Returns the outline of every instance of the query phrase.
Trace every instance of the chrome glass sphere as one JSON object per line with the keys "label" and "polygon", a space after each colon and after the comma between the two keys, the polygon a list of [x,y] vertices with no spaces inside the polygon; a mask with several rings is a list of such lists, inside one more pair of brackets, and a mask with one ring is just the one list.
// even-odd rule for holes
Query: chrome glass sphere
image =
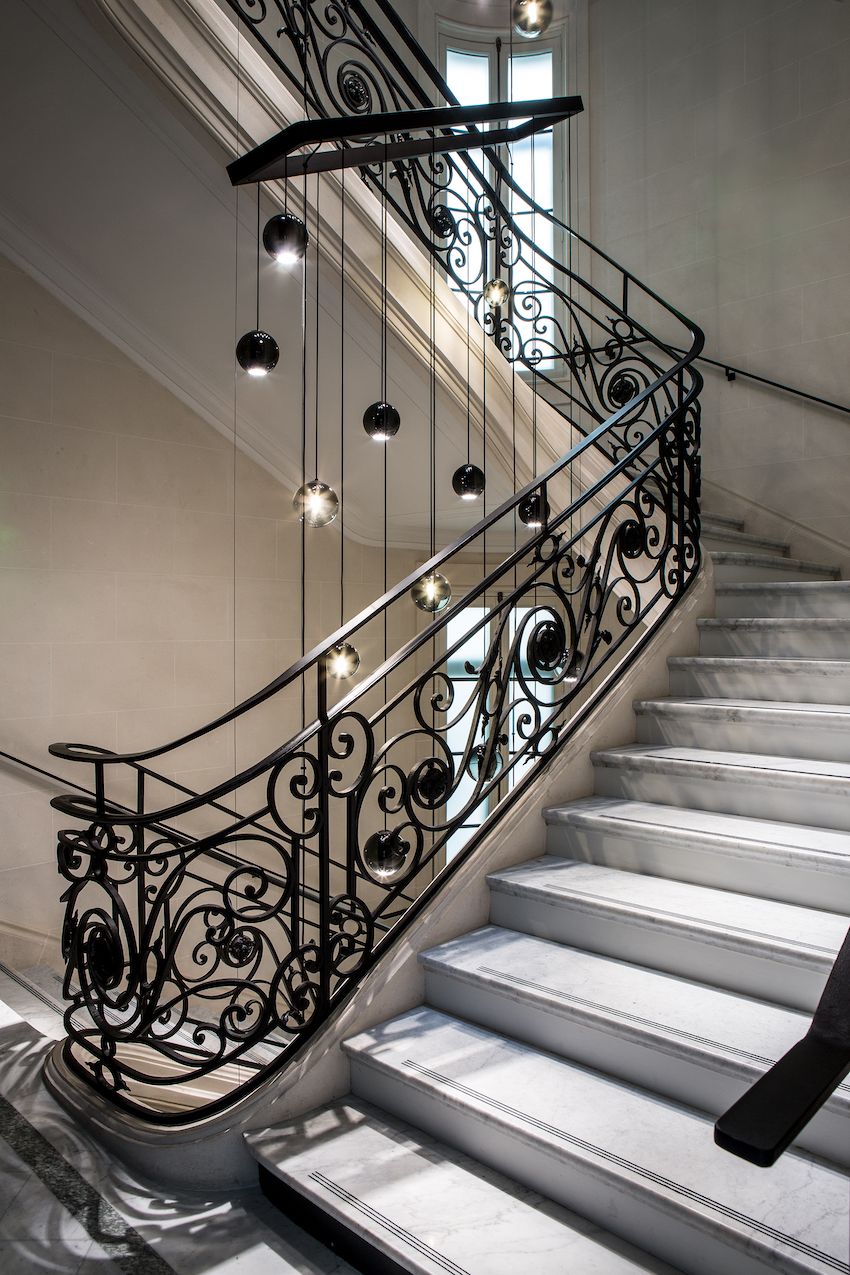
{"label": "chrome glass sphere", "polygon": [[376,441],[385,442],[396,435],[400,426],[400,415],[397,409],[387,402],[380,401],[374,403],[367,408],[363,416],[363,422],[364,428],[369,437]]}
{"label": "chrome glass sphere", "polygon": [[279,357],[279,348],[274,338],[263,330],[256,329],[242,335],[236,347],[236,357],[239,364],[249,375],[256,377],[264,377],[277,365]]}
{"label": "chrome glass sphere", "polygon": [[521,501],[518,507],[518,516],[521,522],[531,529],[540,529],[548,519],[550,512],[549,500],[544,500],[542,493],[538,490],[530,494]]}
{"label": "chrome glass sphere", "polygon": [[468,462],[456,470],[452,479],[453,491],[464,500],[474,500],[478,498],[484,493],[486,482],[484,473],[480,468]]}
{"label": "chrome glass sphere", "polygon": [[[467,766],[468,773],[473,779],[477,779],[481,776],[488,744],[487,742],[483,742],[473,747]],[[494,778],[502,769],[504,762],[500,748],[496,746],[490,756],[486,769],[486,773],[483,777],[488,781]]]}
{"label": "chrome glass sphere", "polygon": [[347,680],[356,673],[360,665],[360,654],[353,645],[347,642],[342,642],[332,647],[325,655],[328,674],[336,680]]}
{"label": "chrome glass sphere", "polygon": [[510,290],[508,285],[501,277],[494,277],[487,282],[484,289],[484,299],[491,308],[495,309],[506,305],[510,295]]}
{"label": "chrome glass sphere", "polygon": [[551,23],[553,14],[551,0],[514,0],[512,11],[512,19],[514,30],[518,35],[528,39],[536,39],[545,33]]}
{"label": "chrome glass sphere", "polygon": [[441,611],[450,603],[452,595],[451,585],[445,576],[438,572],[431,572],[422,577],[411,589],[411,597],[418,608],[429,613],[436,613]]}
{"label": "chrome glass sphere", "polygon": [[363,852],[364,863],[370,874],[378,881],[389,881],[398,875],[405,866],[408,847],[396,830],[384,830],[372,834],[366,842]]}
{"label": "chrome glass sphere", "polygon": [[295,494],[292,502],[300,520],[313,527],[324,527],[334,520],[338,513],[339,501],[335,492],[326,484],[315,479],[303,485]]}
{"label": "chrome glass sphere", "polygon": [[271,257],[283,265],[293,265],[304,258],[309,241],[309,233],[304,222],[292,214],[286,213],[273,216],[268,220],[263,230],[262,238],[265,249]]}

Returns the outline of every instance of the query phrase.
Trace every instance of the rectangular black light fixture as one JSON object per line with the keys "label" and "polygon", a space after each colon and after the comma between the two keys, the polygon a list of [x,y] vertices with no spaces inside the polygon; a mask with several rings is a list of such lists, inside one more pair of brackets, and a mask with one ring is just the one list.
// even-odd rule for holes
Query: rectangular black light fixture
{"label": "rectangular black light fixture", "polygon": [[[440,107],[297,121],[228,165],[227,171],[234,186],[273,180],[285,180],[393,160],[402,160],[423,156],[472,150],[519,141],[583,111],[581,96],[567,96],[512,103],[503,102],[469,106]],[[503,125],[484,132],[443,133],[415,138],[409,134],[454,128],[473,128],[492,123]],[[332,150],[320,150],[322,143],[337,143],[354,139],[368,139],[361,145],[337,146]],[[519,119],[521,123],[511,126],[504,122]]]}

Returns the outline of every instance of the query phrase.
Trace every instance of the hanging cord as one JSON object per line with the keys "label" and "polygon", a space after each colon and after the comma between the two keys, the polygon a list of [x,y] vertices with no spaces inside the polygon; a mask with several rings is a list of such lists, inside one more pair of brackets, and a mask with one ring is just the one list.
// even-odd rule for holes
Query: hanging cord
{"label": "hanging cord", "polygon": [[471,306],[468,302],[466,309],[466,438],[466,462],[470,465],[471,457],[471,355],[470,351],[471,343]]}
{"label": "hanging cord", "polygon": [[257,207],[256,230],[256,322],[255,326],[258,331],[260,327],[260,254],[261,232],[261,188],[259,182],[257,185]]}
{"label": "hanging cord", "polygon": [[345,413],[345,330],[346,308],[345,233],[346,203],[345,169],[341,173],[340,261],[340,453],[339,506],[340,562],[339,589],[339,625],[343,627],[345,616],[345,576],[344,572],[345,556],[344,511]]}
{"label": "hanging cord", "polygon": [[321,180],[318,173],[316,179],[316,219],[315,242],[315,342],[314,369],[314,473],[317,480],[319,475],[319,403],[320,333],[320,275],[321,271],[320,252],[320,202]]}

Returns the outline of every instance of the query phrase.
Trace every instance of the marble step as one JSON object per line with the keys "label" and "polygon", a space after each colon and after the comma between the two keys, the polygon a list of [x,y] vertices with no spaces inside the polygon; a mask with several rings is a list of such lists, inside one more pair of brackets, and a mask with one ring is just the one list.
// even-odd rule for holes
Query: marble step
{"label": "marble step", "polygon": [[768,700],[844,705],[850,704],[850,661],[831,659],[684,656],[668,658],[671,695],[684,697],[701,696],[735,699]]}
{"label": "marble step", "polygon": [[481,1163],[372,1105],[349,1097],[289,1123],[247,1135],[246,1142],[260,1165],[263,1190],[291,1216],[363,1271],[381,1272],[388,1261],[397,1269],[422,1275],[514,1275],[522,1266],[540,1275],[562,1275],[567,1270],[594,1275],[677,1275],[673,1268]]}
{"label": "marble step", "polygon": [[[712,1114],[727,1109],[758,1077],[804,1036],[811,1022],[808,1015],[712,987],[495,926],[489,926],[422,954],[428,1004],[440,1011],[471,1021]],[[800,1138],[799,1145],[850,1168],[850,1083],[845,1083]]]}
{"label": "marble step", "polygon": [[701,523],[703,528],[725,528],[740,531],[744,530],[745,524],[743,520],[738,519],[728,516],[711,513],[703,513],[701,517]]}
{"label": "marble step", "polygon": [[700,655],[708,657],[724,656],[782,658],[845,659],[850,653],[850,615],[846,618],[767,618],[699,619]]}
{"label": "marble step", "polygon": [[750,534],[730,528],[703,522],[701,528],[701,542],[704,549],[710,551],[751,552],[749,553],[776,555],[787,557],[789,550],[787,542]]}
{"label": "marble step", "polygon": [[783,582],[774,580],[770,582],[731,584],[718,581],[715,589],[717,618],[821,618],[850,619],[850,581],[835,580],[818,582],[806,581]]}
{"label": "marble step", "polygon": [[347,1042],[355,1094],[498,1170],[509,1166],[511,1177],[692,1275],[755,1275],[766,1271],[824,1273],[844,1270],[848,1255],[846,1173],[795,1154],[787,1154],[768,1174],[715,1148],[711,1118],[546,1053],[424,1007],[384,1023]]}
{"label": "marble step", "polygon": [[773,819],[850,832],[850,764],[823,760],[649,744],[604,750],[593,754],[597,795],[629,798],[763,819]]}
{"label": "marble step", "polygon": [[766,899],[547,855],[537,860],[489,876],[492,924],[633,963],[812,1013],[850,922],[844,916]]}
{"label": "marble step", "polygon": [[838,579],[841,569],[830,565],[753,552],[737,552],[722,550],[709,552],[714,564],[716,581],[723,584],[736,583],[761,582],[765,580],[796,581]]}
{"label": "marble step", "polygon": [[829,703],[792,703],[779,701],[697,698],[671,698],[637,702],[634,706],[637,725],[637,740],[641,743],[660,743],[706,749],[728,750],[744,753],[768,752],[779,755],[850,762],[850,707]]}
{"label": "marble step", "polygon": [[723,889],[733,883],[737,892],[850,916],[850,839],[845,832],[618,798],[596,797],[545,810],[547,853],[633,872],[648,874]]}

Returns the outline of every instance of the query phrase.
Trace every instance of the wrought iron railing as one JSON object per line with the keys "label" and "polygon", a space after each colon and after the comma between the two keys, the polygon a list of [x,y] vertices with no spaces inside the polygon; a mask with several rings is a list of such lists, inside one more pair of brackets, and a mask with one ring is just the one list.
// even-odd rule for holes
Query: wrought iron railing
{"label": "wrought iron railing", "polygon": [[[236,709],[162,748],[121,756],[83,745],[54,745],[52,753],[93,767],[92,796],[68,794],[53,804],[78,824],[59,836],[59,867],[67,883],[63,945],[67,968],[66,1063],[114,1102],[157,1122],[183,1122],[229,1105],[294,1056],[536,777],[634,659],[692,582],[699,565],[699,375],[691,364],[703,345],[700,331],[602,252],[581,241],[592,282],[552,255],[546,279],[547,317],[556,355],[570,368],[566,421],[585,435],[558,462]],[[404,105],[418,81],[358,0],[326,6],[278,4],[276,17],[248,1],[232,6],[259,32],[256,16],[282,29],[313,109],[345,110]],[[298,724],[284,743],[197,796],[175,779],[187,750],[248,733],[259,716],[267,729],[270,715],[295,714]],[[441,217],[446,185],[421,193],[434,172],[429,159],[408,165],[399,215],[451,271]],[[484,202],[468,210],[479,243],[522,244],[533,267],[534,244],[511,225],[511,209],[491,185]],[[461,599],[423,624],[409,593],[418,580],[435,572],[471,580]],[[521,337],[521,320],[498,315],[489,322],[504,354],[538,371],[550,350]],[[357,646],[363,660],[354,682],[334,681],[332,654],[347,644]],[[374,7],[426,70],[429,64],[382,0]],[[362,73],[363,46],[370,54],[367,97],[347,77]],[[543,524],[530,529],[517,518],[533,503]],[[542,209],[562,239],[573,232]],[[307,76],[297,58],[312,40]]]}

